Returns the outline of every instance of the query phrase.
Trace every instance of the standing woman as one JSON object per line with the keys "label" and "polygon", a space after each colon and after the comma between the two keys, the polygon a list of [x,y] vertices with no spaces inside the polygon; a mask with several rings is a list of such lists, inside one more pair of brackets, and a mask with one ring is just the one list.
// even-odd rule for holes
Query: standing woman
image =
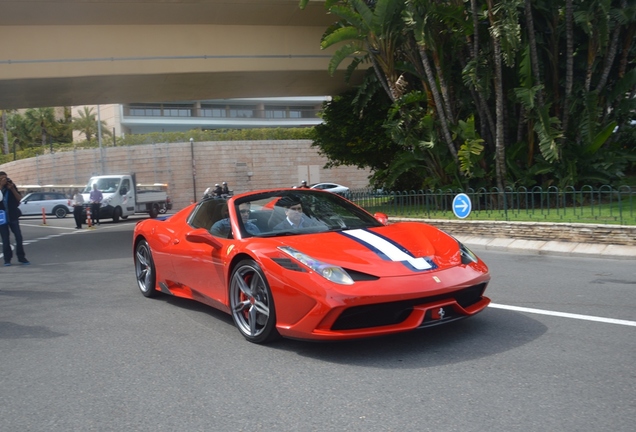
{"label": "standing woman", "polygon": [[24,265],[31,264],[26,258],[23,246],[23,239],[19,223],[19,217],[20,215],[18,207],[22,197],[15,184],[7,176],[6,172],[0,170],[0,189],[2,196],[0,203],[0,210],[4,211],[4,223],[0,225],[0,234],[3,245],[4,266],[10,266],[13,254],[10,242],[10,230],[14,234],[16,245],[16,254],[20,263]]}

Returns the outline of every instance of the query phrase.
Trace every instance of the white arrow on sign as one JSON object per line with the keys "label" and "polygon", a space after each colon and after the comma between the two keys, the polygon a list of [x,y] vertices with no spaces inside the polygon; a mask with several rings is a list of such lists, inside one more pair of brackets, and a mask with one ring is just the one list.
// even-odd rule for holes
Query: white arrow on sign
{"label": "white arrow on sign", "polygon": [[458,218],[463,219],[467,217],[471,213],[472,205],[470,199],[466,194],[462,193],[456,195],[453,201],[452,206],[453,212]]}
{"label": "white arrow on sign", "polygon": [[463,212],[465,212],[469,206],[463,199],[459,199],[457,204],[455,206],[456,208],[460,208]]}

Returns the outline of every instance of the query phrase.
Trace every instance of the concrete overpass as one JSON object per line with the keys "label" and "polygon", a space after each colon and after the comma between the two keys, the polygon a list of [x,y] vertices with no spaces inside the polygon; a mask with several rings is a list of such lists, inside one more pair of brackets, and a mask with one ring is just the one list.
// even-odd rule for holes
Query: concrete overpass
{"label": "concrete overpass", "polygon": [[321,35],[334,18],[326,14],[323,1],[311,1],[305,10],[298,9],[299,0],[0,0],[0,109],[138,102],[254,97],[334,95],[348,88],[341,71],[332,78],[326,70],[333,51],[322,51],[319,46]]}

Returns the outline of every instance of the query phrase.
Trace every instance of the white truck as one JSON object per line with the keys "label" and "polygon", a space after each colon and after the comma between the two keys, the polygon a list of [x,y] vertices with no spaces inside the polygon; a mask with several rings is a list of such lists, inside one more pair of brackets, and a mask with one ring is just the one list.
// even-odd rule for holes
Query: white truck
{"label": "white truck", "polygon": [[162,210],[169,207],[170,202],[165,189],[159,186],[155,189],[138,186],[134,174],[126,175],[113,174],[111,175],[94,176],[90,178],[86,187],[82,193],[85,202],[84,209],[90,208],[90,193],[93,189],[93,184],[97,185],[97,189],[102,192],[103,197],[100,209],[100,219],[112,218],[114,223],[136,213],[147,213],[154,219]]}

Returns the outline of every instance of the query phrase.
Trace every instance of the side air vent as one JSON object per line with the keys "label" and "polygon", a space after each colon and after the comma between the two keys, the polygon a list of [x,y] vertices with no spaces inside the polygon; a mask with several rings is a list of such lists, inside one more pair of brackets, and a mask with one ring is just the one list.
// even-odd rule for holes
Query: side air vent
{"label": "side air vent", "polygon": [[307,270],[296,262],[291,259],[287,258],[273,258],[274,263],[275,262],[282,267],[289,270],[293,271],[306,272]]}
{"label": "side air vent", "polygon": [[345,270],[351,277],[355,282],[364,281],[374,281],[379,279],[379,277],[365,273],[359,272],[354,270],[346,269]]}

